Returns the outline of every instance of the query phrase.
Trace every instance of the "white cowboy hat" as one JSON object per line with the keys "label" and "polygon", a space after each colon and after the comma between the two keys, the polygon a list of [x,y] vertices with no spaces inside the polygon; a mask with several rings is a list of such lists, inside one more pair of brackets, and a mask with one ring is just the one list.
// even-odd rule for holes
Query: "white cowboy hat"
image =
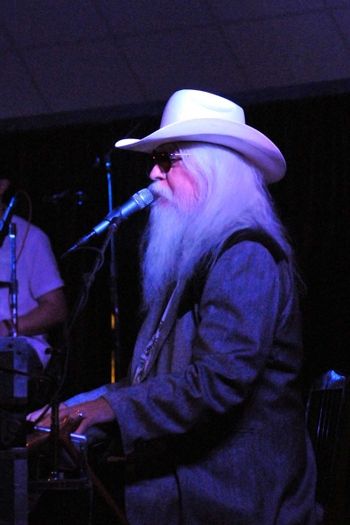
{"label": "white cowboy hat", "polygon": [[166,105],[162,116],[160,129],[141,139],[124,139],[117,141],[114,147],[135,151],[150,153],[162,144],[173,142],[189,141],[213,143],[227,147],[242,154],[261,170],[267,183],[276,182],[284,176],[286,169],[285,159],[280,151],[274,143],[264,135],[255,129],[245,124],[245,117],[243,109],[232,101],[216,95],[196,90],[185,89],[176,92],[171,96]]}

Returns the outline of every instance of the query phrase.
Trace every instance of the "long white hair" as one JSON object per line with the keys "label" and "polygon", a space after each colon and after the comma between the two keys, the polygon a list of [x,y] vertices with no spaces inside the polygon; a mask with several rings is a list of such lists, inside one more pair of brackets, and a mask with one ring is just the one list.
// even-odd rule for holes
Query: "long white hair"
{"label": "long white hair", "polygon": [[156,203],[151,211],[149,226],[145,233],[143,245],[143,282],[144,304],[146,308],[155,300],[161,298],[171,285],[179,279],[189,279],[200,261],[205,257],[209,259],[215,257],[223,243],[233,232],[245,228],[262,229],[276,240],[288,258],[292,259],[292,251],[284,229],[274,209],[273,203],[261,173],[256,167],[239,154],[225,147],[204,143],[180,143],[175,146],[178,152],[186,154],[181,161],[193,180],[197,189],[195,201],[192,207],[182,205],[181,198],[170,207],[163,208]]}

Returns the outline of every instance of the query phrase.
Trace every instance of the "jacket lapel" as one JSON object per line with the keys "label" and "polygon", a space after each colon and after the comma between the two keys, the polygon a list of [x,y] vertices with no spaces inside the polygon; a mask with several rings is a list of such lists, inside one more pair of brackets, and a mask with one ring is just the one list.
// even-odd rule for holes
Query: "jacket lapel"
{"label": "jacket lapel", "polygon": [[[132,373],[134,374],[142,353],[161,323],[159,336],[152,346],[152,350],[150,354],[146,372],[143,377],[143,381],[148,376],[153,367],[162,346],[166,340],[173,326],[177,316],[178,309],[186,284],[187,283],[181,281],[177,283],[173,293],[168,302],[162,307],[160,312],[159,308],[145,323],[141,330],[135,346],[134,356],[132,368]],[[166,309],[167,311],[165,317],[162,318]]]}

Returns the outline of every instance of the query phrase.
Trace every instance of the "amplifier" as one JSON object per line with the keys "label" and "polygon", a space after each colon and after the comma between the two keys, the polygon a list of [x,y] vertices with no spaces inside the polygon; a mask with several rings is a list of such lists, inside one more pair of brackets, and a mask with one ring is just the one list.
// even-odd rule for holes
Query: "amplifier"
{"label": "amplifier", "polygon": [[42,366],[33,348],[29,345],[24,337],[0,337],[0,450],[25,446],[26,441],[25,430],[25,414],[28,410],[29,389],[33,381],[30,381],[30,376],[39,376],[42,372]]}
{"label": "amplifier", "polygon": [[42,369],[41,364],[34,349],[28,343],[25,337],[0,337],[0,406],[5,408],[10,407],[19,407],[26,405],[28,397],[28,383],[29,379],[28,374],[38,375]]}

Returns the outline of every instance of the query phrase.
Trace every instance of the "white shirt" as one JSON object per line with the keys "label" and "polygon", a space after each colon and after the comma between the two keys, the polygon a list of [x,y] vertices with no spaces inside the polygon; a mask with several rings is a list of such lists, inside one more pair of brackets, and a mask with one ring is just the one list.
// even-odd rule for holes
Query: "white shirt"
{"label": "white shirt", "polygon": [[[64,285],[63,281],[59,273],[58,267],[48,238],[43,231],[18,216],[14,216],[12,221],[16,226],[16,249],[17,261],[16,270],[18,286],[18,316],[24,315],[35,308],[38,304],[37,298]],[[10,242],[8,235],[0,249],[0,281],[9,282],[11,278]],[[45,366],[51,356],[44,351],[49,347],[45,334],[25,337],[29,344],[35,349],[41,362]],[[0,286],[0,320],[11,318],[9,295],[9,287]]]}

